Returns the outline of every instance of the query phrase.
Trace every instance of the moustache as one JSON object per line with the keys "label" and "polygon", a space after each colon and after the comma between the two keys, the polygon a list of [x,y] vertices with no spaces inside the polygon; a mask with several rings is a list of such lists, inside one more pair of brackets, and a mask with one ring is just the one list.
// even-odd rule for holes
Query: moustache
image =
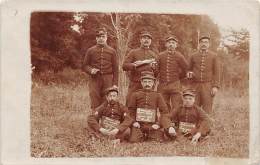
{"label": "moustache", "polygon": [[150,86],[149,85],[145,85],[145,88],[149,88]]}

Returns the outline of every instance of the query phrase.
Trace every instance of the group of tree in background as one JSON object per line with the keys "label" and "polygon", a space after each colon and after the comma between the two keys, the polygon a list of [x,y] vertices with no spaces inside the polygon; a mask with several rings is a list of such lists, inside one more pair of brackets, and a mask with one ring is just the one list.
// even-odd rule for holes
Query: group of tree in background
{"label": "group of tree in background", "polygon": [[[218,53],[221,63],[221,87],[230,87],[241,88],[248,87],[248,81],[249,75],[248,71],[249,61],[249,32],[244,29],[239,31],[229,30],[229,35],[221,37],[218,25],[213,22],[209,16],[205,15],[169,14],[127,13],[95,13],[83,12],[79,13],[71,12],[36,12],[31,14],[31,61],[34,75],[39,75],[42,73],[51,71],[55,73],[61,71],[65,68],[79,69],[87,49],[95,44],[95,28],[102,26],[106,27],[108,31],[108,44],[117,50],[119,61],[119,65],[122,66],[123,60],[128,51],[133,48],[139,47],[139,33],[144,30],[148,30],[153,34],[152,49],[157,53],[165,49],[163,39],[168,32],[175,34],[180,40],[178,50],[187,58],[197,49],[199,33],[206,31],[210,32],[212,40],[210,49]],[[126,76],[120,68],[119,75],[119,86],[126,86]],[[225,41],[229,41],[227,45]]]}

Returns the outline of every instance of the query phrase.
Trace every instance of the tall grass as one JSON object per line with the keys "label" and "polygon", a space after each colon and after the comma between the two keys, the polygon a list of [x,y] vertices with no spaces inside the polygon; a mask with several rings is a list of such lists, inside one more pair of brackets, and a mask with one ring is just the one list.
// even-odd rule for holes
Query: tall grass
{"label": "tall grass", "polygon": [[[181,137],[177,141],[161,143],[157,142],[149,142],[133,144],[127,143],[122,143],[117,145],[105,140],[101,140],[93,141],[88,138],[88,134],[86,130],[87,123],[86,122],[87,116],[91,113],[90,108],[90,101],[88,91],[87,82],[88,76],[80,71],[73,71],[67,68],[63,71],[56,74],[50,73],[44,73],[40,76],[33,75],[33,80],[31,100],[31,155],[34,157],[97,157],[130,156],[203,156],[226,157],[248,157],[249,151],[249,101],[248,90],[244,90],[226,89],[219,92],[215,99],[214,106],[214,113],[210,116],[212,120],[212,131],[208,139],[195,146],[190,145],[189,141]],[[126,94],[121,93],[121,98]]]}
{"label": "tall grass", "polygon": [[47,83],[41,83],[41,81],[34,81],[32,86],[31,109],[31,155],[34,157],[85,157],[142,156],[204,156],[227,157],[248,157],[249,131],[249,116],[248,95],[247,91],[242,93],[232,89],[219,92],[215,99],[214,112],[210,117],[214,119],[211,134],[208,139],[196,146],[190,145],[189,141],[181,138],[174,142],[158,143],[160,142],[149,142],[133,144],[123,143],[115,145],[107,141],[93,141],[88,138],[88,134],[86,130],[86,119],[90,112],[90,106],[87,83],[67,84]]}

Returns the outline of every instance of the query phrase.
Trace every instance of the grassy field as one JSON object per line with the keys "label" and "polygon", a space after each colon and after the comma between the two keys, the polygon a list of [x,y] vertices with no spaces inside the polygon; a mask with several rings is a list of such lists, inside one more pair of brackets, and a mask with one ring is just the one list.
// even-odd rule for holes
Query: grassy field
{"label": "grassy field", "polygon": [[113,144],[107,141],[92,141],[87,138],[86,125],[86,120],[90,110],[88,91],[87,85],[46,85],[34,83],[32,88],[31,103],[31,156],[36,157],[105,157],[128,156],[201,156],[220,157],[247,158],[249,154],[249,104],[248,93],[243,93],[233,90],[227,90],[219,92],[215,99],[214,112],[211,116],[214,120],[212,130],[209,138],[196,146],[190,145],[189,141],[183,139],[173,142],[160,143],[158,142],[148,142],[136,144],[123,143],[119,144]]}

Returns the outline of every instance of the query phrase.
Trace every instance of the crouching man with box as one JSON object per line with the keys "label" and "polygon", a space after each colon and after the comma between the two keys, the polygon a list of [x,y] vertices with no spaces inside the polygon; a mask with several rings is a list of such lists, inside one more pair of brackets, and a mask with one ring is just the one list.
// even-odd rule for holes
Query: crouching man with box
{"label": "crouching man with box", "polygon": [[171,119],[172,123],[177,131],[177,136],[181,136],[182,135],[189,138],[190,139],[192,144],[196,144],[201,138],[206,136],[210,131],[209,124],[209,119],[206,113],[199,107],[194,104],[195,102],[195,91],[190,89],[186,89],[188,90],[184,90],[182,95],[183,97],[183,105],[179,107],[176,111],[171,114]]}
{"label": "crouching man with box", "polygon": [[127,140],[126,138],[129,136],[129,127],[132,123],[133,121],[131,117],[129,115],[127,107],[118,102],[118,92],[119,92],[117,87],[111,87],[106,90],[106,101],[98,107],[94,109],[94,114],[89,116],[87,121],[88,123],[88,131],[90,135],[90,136],[99,138],[104,137],[108,137],[115,140],[115,139],[119,139],[120,141]]}

